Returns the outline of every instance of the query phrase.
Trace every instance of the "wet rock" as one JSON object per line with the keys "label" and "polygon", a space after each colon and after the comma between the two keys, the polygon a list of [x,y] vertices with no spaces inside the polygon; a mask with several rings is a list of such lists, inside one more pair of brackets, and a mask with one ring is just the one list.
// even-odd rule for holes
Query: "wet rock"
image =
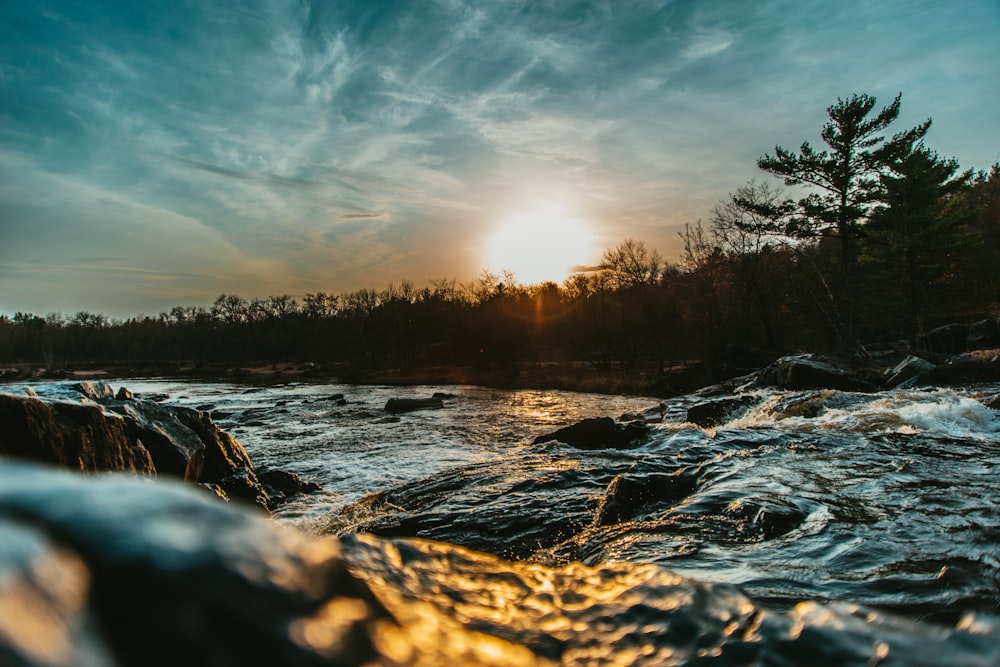
{"label": "wet rock", "polygon": [[1000,395],[998,395],[989,400],[985,403],[988,408],[995,410],[1000,410]]}
{"label": "wet rock", "polygon": [[119,401],[131,400],[135,398],[133,393],[125,387],[121,387],[117,393],[114,398]]}
{"label": "wet rock", "polygon": [[418,537],[449,542],[515,560],[529,559],[540,549],[547,548],[576,535],[592,522],[594,511],[612,478],[628,469],[629,464],[596,457],[593,462],[581,463],[548,455],[527,454],[506,458],[502,467],[491,461],[458,467],[372,495],[349,505],[330,519],[326,531],[340,535],[362,532],[393,537]]}
{"label": "wet rock", "polygon": [[736,418],[740,413],[745,412],[748,408],[761,402],[761,397],[750,395],[718,398],[713,400],[695,404],[688,408],[686,421],[704,428],[710,428]]}
{"label": "wet rock", "polygon": [[300,494],[318,491],[321,487],[317,483],[304,481],[294,473],[282,470],[265,470],[257,473],[257,478],[266,491],[272,502],[284,500]]}
{"label": "wet rock", "polygon": [[910,355],[887,372],[886,388],[896,388],[913,386],[923,381],[928,381],[936,369],[936,365],[922,358]]}
{"label": "wet rock", "polygon": [[650,505],[666,502],[674,503],[688,496],[696,487],[698,475],[695,470],[689,469],[673,473],[627,474],[617,475],[610,483],[594,515],[594,525],[605,526],[631,520],[643,511],[648,511]]}
{"label": "wet rock", "polygon": [[619,417],[619,422],[629,422],[640,421],[648,423],[660,423],[664,420],[665,408],[663,404],[658,404],[644,409],[638,413],[626,413]]}
{"label": "wet rock", "polygon": [[633,422],[626,424],[619,424],[609,417],[586,419],[548,434],[536,437],[532,443],[538,444],[554,440],[579,449],[630,449],[640,446],[649,432],[649,426],[641,422]]}
{"label": "wet rock", "polygon": [[96,405],[54,401],[45,402],[33,397],[0,394],[0,454],[17,458],[37,461],[85,472],[119,470],[148,475],[155,474],[154,462],[149,452],[137,438],[133,425],[121,418],[109,417]]}
{"label": "wet rock", "polygon": [[114,399],[115,395],[114,389],[109,383],[101,381],[96,382],[88,381],[73,384],[70,388],[79,393],[86,398],[97,402],[101,402]]}
{"label": "wet rock", "polygon": [[220,484],[231,497],[251,502],[266,508],[273,508],[278,499],[271,499],[257,478],[250,458],[240,443],[218,427],[207,413],[183,407],[163,405],[149,400],[109,398],[110,387],[83,386],[82,396],[99,396],[101,405],[63,401],[44,401],[27,396],[0,395],[0,454],[44,462],[86,472],[117,470],[152,475],[171,475],[192,483]]}
{"label": "wet rock", "polygon": [[995,621],[975,617],[958,629],[921,623],[850,605],[803,602],[782,613],[766,608],[731,585],[697,582],[653,564],[547,567],[534,563],[514,563],[444,543],[421,540],[387,540],[368,535],[315,539],[171,482],[146,484],[127,476],[85,477],[30,465],[0,461],[0,629],[0,657],[23,667],[209,664],[225,667],[262,664],[291,666],[336,665],[737,664],[876,664],[889,655],[896,664],[917,665],[991,665],[999,651]]}
{"label": "wet rock", "polygon": [[743,533],[759,533],[760,539],[767,540],[784,535],[799,527],[806,518],[806,512],[791,503],[782,503],[775,501],[763,503],[749,499],[741,499],[730,504],[722,514],[737,521],[736,527]]}
{"label": "wet rock", "polygon": [[390,398],[385,405],[384,410],[392,414],[398,414],[427,409],[439,409],[444,407],[443,399],[439,397],[433,396],[424,398]]}
{"label": "wet rock", "polygon": [[814,358],[810,355],[798,355],[781,358],[759,373],[756,384],[762,387],[771,386],[791,390],[820,389],[836,389],[846,391],[871,391],[875,388],[863,379],[845,370]]}
{"label": "wet rock", "polygon": [[347,401],[343,393],[335,393],[323,399],[330,402],[337,406],[343,406],[347,405]]}
{"label": "wet rock", "polygon": [[[18,614],[0,613],[0,655],[20,655],[24,665],[172,665],[197,663],[224,665],[268,664],[285,665],[363,664],[379,656],[372,639],[380,622],[399,627],[363,583],[347,571],[335,542],[313,542],[202,496],[168,484],[144,485],[127,478],[87,478],[0,463],[0,545],[10,545],[13,532],[23,556],[12,559],[7,548],[0,551],[5,582],[15,582],[2,602],[17,603]],[[27,603],[42,601],[41,609]],[[12,532],[9,518],[17,518]]]}
{"label": "wet rock", "polygon": [[106,408],[127,419],[136,430],[138,438],[150,453],[158,473],[172,475],[189,482],[200,482],[205,461],[206,448],[204,442],[187,426],[178,418],[178,410],[153,402],[131,400],[105,403]]}

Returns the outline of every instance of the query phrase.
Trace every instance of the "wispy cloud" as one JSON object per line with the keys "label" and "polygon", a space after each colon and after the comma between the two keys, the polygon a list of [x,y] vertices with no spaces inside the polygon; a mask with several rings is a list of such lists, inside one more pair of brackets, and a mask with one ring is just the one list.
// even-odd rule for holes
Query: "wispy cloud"
{"label": "wispy cloud", "polygon": [[[831,99],[858,91],[887,96],[904,91],[904,113],[934,117],[934,146],[971,167],[987,166],[1000,142],[993,112],[1000,104],[990,65],[1000,59],[1000,14],[991,0],[954,4],[915,0],[904,15],[884,5],[856,0],[807,7],[793,0],[697,2],[693,0],[590,0],[555,2],[444,0],[416,3],[357,2],[134,4],[125,12],[113,2],[86,7],[41,1],[0,4],[0,276],[4,283],[2,311],[60,291],[53,277],[84,276],[74,297],[82,303],[112,285],[122,304],[136,304],[124,275],[155,274],[159,298],[233,291],[351,289],[397,279],[476,275],[482,238],[521,197],[575,201],[603,242],[636,236],[669,255],[676,250],[676,227],[704,215],[714,202],[755,174],[754,159],[775,144],[813,140]],[[103,257],[106,282],[67,257]]]}

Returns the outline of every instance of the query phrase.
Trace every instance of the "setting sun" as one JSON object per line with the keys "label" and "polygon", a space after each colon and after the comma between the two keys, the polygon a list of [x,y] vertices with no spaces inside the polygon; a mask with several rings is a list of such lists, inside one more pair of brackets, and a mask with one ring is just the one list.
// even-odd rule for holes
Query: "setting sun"
{"label": "setting sun", "polygon": [[509,216],[502,220],[486,243],[485,258],[487,269],[497,272],[510,270],[519,282],[529,284],[551,281],[561,284],[578,266],[593,262],[595,258],[595,246],[592,234],[582,222],[557,204],[543,204]]}

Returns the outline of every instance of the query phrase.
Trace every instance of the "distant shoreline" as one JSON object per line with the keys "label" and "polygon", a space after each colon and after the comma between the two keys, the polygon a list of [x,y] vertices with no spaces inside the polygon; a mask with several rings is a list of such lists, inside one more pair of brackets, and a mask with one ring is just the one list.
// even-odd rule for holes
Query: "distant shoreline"
{"label": "distant shoreline", "polygon": [[335,383],[353,385],[419,386],[424,385],[469,385],[511,390],[557,390],[604,394],[665,397],[693,390],[713,381],[704,375],[698,362],[678,367],[662,376],[652,369],[602,371],[578,362],[524,362],[513,368],[477,368],[466,366],[439,366],[415,369],[358,369],[345,366],[325,366],[295,362],[239,364],[176,362],[124,363],[85,363],[52,370],[29,364],[16,364],[0,367],[0,383],[71,380],[107,380],[137,378],[167,378],[229,382],[254,385],[273,385],[289,383]]}

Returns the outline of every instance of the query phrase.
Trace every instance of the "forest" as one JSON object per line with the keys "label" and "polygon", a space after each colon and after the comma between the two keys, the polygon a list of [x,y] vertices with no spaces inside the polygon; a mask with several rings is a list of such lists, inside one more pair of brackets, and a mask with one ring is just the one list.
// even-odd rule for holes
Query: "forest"
{"label": "forest", "polygon": [[31,364],[51,370],[91,364],[268,364],[292,362],[330,371],[348,382],[378,371],[418,372],[422,369],[467,367],[474,370],[513,374],[530,365],[564,364],[610,374],[664,377],[695,362],[710,376],[759,365],[791,351],[844,352],[863,356],[877,348],[920,350],[927,345],[926,334],[940,325],[998,317],[1000,300],[1000,162],[983,171],[962,168],[925,145],[930,122],[888,134],[900,111],[900,96],[881,109],[873,96],[858,94],[831,104],[821,135],[826,146],[816,149],[806,141],[795,151],[778,146],[756,162],[762,173],[716,204],[707,219],[693,222],[682,231],[683,256],[671,263],[640,240],[628,239],[605,251],[598,270],[573,275],[563,283],[519,284],[513,275],[485,272],[468,284],[445,278],[421,287],[405,281],[379,289],[252,298],[222,293],[210,307],[175,307],[168,312],[116,321],[95,313],[0,315],[0,365]]}

